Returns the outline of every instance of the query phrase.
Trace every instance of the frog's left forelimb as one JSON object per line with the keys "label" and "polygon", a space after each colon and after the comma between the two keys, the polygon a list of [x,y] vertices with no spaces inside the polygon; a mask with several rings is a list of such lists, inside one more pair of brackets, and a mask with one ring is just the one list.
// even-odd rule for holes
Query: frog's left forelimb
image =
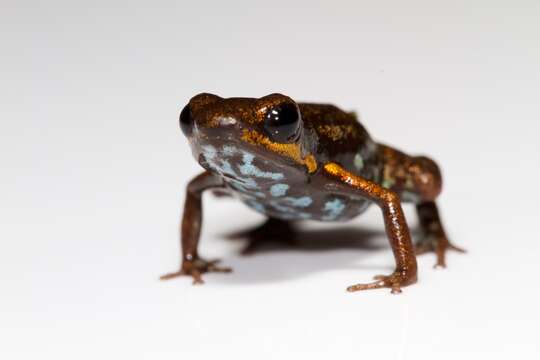
{"label": "frog's left forelimb", "polygon": [[377,204],[382,209],[387,234],[393,251],[396,264],[396,269],[390,276],[376,276],[377,281],[372,283],[349,286],[348,291],[354,291],[387,287],[392,289],[393,294],[401,292],[401,287],[415,283],[417,279],[417,265],[410,234],[401,205],[400,199],[396,193],[390,190],[386,189],[375,183],[353,174],[344,169],[336,163],[330,163],[325,165],[324,170],[329,176],[335,180],[330,186],[337,191],[349,196],[357,195],[369,199]]}

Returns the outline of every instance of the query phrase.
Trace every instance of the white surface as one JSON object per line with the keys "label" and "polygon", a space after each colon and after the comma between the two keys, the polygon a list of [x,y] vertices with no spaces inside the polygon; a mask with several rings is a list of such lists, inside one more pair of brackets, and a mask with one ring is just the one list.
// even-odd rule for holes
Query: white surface
{"label": "white surface", "polygon": [[[282,359],[297,355],[314,359],[452,359],[463,357],[538,359],[539,251],[538,225],[540,49],[539,1],[334,1],[210,2],[66,1],[2,1],[0,15],[0,106],[2,166],[0,180],[0,359],[185,359],[189,353],[199,358]],[[468,255],[449,254],[447,271],[432,270],[433,255],[420,258],[420,282],[394,297],[387,290],[349,294],[344,287],[392,270],[392,256],[382,233],[371,241],[382,249],[371,251],[350,247],[321,250],[274,251],[247,258],[237,256],[242,243],[224,240],[224,234],[256,224],[261,218],[238,203],[207,197],[201,254],[218,257],[236,269],[232,275],[207,275],[205,287],[192,287],[187,279],[159,283],[158,276],[179,266],[177,227],[184,186],[199,170],[177,125],[178,112],[191,96],[204,90],[224,96],[262,96],[277,90],[303,101],[327,101],[358,112],[374,137],[413,153],[427,152],[443,166],[446,186],[440,202],[445,222],[454,242],[469,249]],[[382,230],[382,220],[374,207],[365,217],[341,226]],[[413,211],[406,207],[412,227],[416,222]]]}

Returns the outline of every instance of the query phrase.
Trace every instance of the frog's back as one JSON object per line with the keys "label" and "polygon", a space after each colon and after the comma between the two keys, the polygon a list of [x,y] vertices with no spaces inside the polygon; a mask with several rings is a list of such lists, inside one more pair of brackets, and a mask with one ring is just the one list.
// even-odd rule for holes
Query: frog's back
{"label": "frog's back", "polygon": [[371,138],[368,132],[359,122],[355,113],[344,111],[332,105],[322,104],[298,103],[301,112],[305,128],[316,136],[317,147],[316,156],[319,163],[336,162],[349,171],[372,181],[379,182],[382,166],[376,143]]}

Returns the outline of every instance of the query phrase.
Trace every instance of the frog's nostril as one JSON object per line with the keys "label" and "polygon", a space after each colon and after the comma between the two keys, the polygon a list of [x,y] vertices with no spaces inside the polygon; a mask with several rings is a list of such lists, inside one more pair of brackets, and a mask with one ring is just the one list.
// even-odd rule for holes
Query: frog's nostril
{"label": "frog's nostril", "polygon": [[192,134],[193,126],[193,118],[190,106],[188,103],[183,109],[180,114],[180,119],[179,117],[180,125],[181,129],[185,136],[189,136]]}

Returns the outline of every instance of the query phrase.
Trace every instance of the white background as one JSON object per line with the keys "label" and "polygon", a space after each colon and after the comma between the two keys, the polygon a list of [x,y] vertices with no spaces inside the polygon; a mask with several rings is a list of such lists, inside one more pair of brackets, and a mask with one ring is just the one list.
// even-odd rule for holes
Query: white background
{"label": "white background", "polygon": [[[0,1],[0,359],[182,359],[186,358],[286,359],[296,355],[312,359],[454,359],[460,357],[538,359],[540,240],[538,235],[540,82],[540,3],[536,1],[265,1],[196,1]],[[160,283],[159,275],[177,269],[179,260],[178,225],[186,182],[200,171],[178,127],[178,113],[190,97],[205,90],[223,96],[259,97],[279,91],[299,101],[327,102],[358,112],[373,137],[411,153],[427,153],[438,161],[445,172],[445,189],[439,204],[453,242],[470,250],[467,255],[449,254],[447,270],[433,270],[434,255],[420,257],[420,281],[396,297],[385,290],[347,294],[345,287],[392,270],[393,262],[378,209],[344,225],[306,225],[318,246],[305,245],[295,249],[280,248],[250,257],[238,256],[244,243],[225,239],[227,234],[258,224],[263,218],[235,201],[206,197],[201,253],[208,257],[219,257],[236,272],[208,275],[204,286],[194,288],[186,278]],[[351,235],[371,234],[368,247],[346,240]],[[413,210],[405,207],[412,229],[417,226]]]}

